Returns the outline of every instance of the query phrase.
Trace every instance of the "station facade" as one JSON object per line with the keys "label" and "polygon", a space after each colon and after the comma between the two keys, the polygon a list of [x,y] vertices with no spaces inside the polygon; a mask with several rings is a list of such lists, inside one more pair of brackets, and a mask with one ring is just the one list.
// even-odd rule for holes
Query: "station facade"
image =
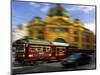
{"label": "station facade", "polygon": [[70,17],[68,11],[64,9],[61,5],[58,4],[51,8],[50,9],[48,12],[48,14],[43,21],[40,17],[36,17],[30,21],[26,27],[27,27],[28,31],[28,33],[29,37],[30,37],[35,40],[45,40],[51,42],[63,42],[68,43],[72,46],[77,47],[79,49],[95,49],[95,34],[90,30],[86,28],[83,22],[80,21],[82,20],[76,19],[73,21]]}

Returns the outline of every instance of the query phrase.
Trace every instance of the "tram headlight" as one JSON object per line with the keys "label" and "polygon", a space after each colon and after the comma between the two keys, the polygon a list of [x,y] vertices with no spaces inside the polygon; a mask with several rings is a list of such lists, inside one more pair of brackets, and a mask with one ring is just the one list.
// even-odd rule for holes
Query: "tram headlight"
{"label": "tram headlight", "polygon": [[33,57],[33,54],[29,54],[28,57]]}
{"label": "tram headlight", "polygon": [[48,54],[48,56],[51,56],[51,54]]}

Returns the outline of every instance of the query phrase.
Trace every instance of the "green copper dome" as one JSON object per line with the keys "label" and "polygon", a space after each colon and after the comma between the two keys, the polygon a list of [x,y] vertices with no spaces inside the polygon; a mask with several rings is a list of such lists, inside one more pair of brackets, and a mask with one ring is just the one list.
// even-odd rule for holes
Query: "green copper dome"
{"label": "green copper dome", "polygon": [[69,14],[68,16],[68,11],[63,8],[60,4],[57,4],[49,10],[48,16],[67,16],[68,18]]}

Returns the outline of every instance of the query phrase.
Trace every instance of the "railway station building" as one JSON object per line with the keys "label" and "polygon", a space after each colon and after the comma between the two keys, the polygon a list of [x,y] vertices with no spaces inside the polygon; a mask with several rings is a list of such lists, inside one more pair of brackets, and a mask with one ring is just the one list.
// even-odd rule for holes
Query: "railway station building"
{"label": "railway station building", "polygon": [[27,27],[28,31],[28,36],[35,40],[45,40],[51,42],[63,42],[68,43],[72,46],[77,47],[79,49],[94,49],[95,51],[95,34],[90,30],[86,28],[84,23],[80,20],[78,19],[72,20],[70,16],[69,15],[68,11],[64,9],[61,5],[58,4],[53,7],[49,9],[48,14],[43,21],[40,17],[36,17],[31,20],[26,27]]}

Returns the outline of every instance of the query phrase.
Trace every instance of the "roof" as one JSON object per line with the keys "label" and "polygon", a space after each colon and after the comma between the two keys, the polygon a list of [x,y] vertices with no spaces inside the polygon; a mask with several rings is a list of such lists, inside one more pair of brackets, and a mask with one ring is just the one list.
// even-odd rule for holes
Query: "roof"
{"label": "roof", "polygon": [[65,43],[59,42],[52,42],[52,44],[57,45],[68,46],[69,46],[69,43]]}
{"label": "roof", "polygon": [[69,46],[69,43],[65,43],[57,42],[50,42],[42,40],[29,40],[29,43],[32,44],[39,44],[52,45],[58,45],[65,46]]}
{"label": "roof", "polygon": [[60,4],[57,4],[49,10],[48,16],[69,16],[68,13],[68,11],[63,8]]}
{"label": "roof", "polygon": [[43,44],[50,45],[51,43],[47,41],[37,40],[29,40],[29,43],[32,44]]}

